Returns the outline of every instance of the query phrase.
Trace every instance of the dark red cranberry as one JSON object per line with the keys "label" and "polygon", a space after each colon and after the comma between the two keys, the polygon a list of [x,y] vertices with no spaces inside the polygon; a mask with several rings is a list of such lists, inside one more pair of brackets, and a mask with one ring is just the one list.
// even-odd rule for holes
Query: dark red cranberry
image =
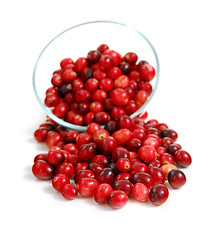
{"label": "dark red cranberry", "polygon": [[107,137],[105,138],[101,141],[100,142],[98,145],[99,150],[101,153],[102,154],[107,155],[107,156],[112,154],[113,150],[117,147],[117,143],[114,138],[110,136],[111,137]]}
{"label": "dark red cranberry", "polygon": [[147,165],[141,162],[135,163],[134,164],[132,160],[132,167],[129,173],[131,175],[133,175],[139,172],[146,172],[148,168]]}
{"label": "dark red cranberry", "polygon": [[113,190],[121,190],[123,191],[128,195],[126,196],[130,196],[132,192],[133,184],[128,180],[118,180],[116,181],[112,184]]}
{"label": "dark red cranberry", "polygon": [[145,185],[146,185],[147,188],[150,189],[154,186],[154,178],[150,175],[147,173],[139,172],[131,176],[129,180],[134,184],[138,182],[143,183]]}
{"label": "dark red cranberry", "polygon": [[110,168],[105,168],[97,174],[96,179],[99,181],[97,182],[103,183],[107,183],[111,185],[113,182],[115,178],[115,174],[113,170]]}
{"label": "dark red cranberry", "polygon": [[85,178],[95,178],[95,176],[94,172],[88,169],[82,169],[84,170],[79,170],[79,171],[75,173],[74,178],[75,183],[77,184],[80,179]]}
{"label": "dark red cranberry", "polygon": [[96,176],[104,167],[103,166],[97,163],[90,163],[88,167],[88,168],[94,172]]}
{"label": "dark red cranberry", "polygon": [[104,155],[100,154],[96,155],[95,155],[91,161],[90,163],[96,163],[102,165],[104,167],[106,167],[109,162],[108,158]]}
{"label": "dark red cranberry", "polygon": [[94,122],[95,122],[99,124],[99,125],[103,125],[107,123],[107,121],[108,123],[110,119],[110,115],[108,113],[104,112],[97,112],[95,115],[94,120],[93,118]]}
{"label": "dark red cranberry", "polygon": [[162,205],[168,198],[169,194],[168,188],[164,185],[160,184],[155,186],[150,190],[149,197],[150,201],[155,205],[158,206]]}
{"label": "dark red cranberry", "polygon": [[168,175],[168,179],[169,183],[173,188],[177,189],[181,187],[186,183],[186,179],[185,175],[181,170],[177,169],[174,169],[170,171]]}
{"label": "dark red cranberry", "polygon": [[121,116],[126,115],[126,112],[124,108],[120,106],[113,106],[110,113],[112,119],[117,120],[119,120]]}
{"label": "dark red cranberry", "polygon": [[113,150],[112,154],[112,158],[111,161],[114,162],[115,162],[120,158],[130,158],[130,154],[129,154],[128,150],[123,147],[117,147]]}
{"label": "dark red cranberry", "polygon": [[49,129],[45,128],[41,128],[37,129],[34,133],[34,139],[38,142],[44,142],[46,139],[49,132]]}
{"label": "dark red cranberry", "polygon": [[154,184],[156,185],[159,184],[163,184],[165,182],[165,178],[163,173],[161,169],[157,167],[149,167],[147,171],[147,173],[151,175],[152,176],[154,180]]}
{"label": "dark red cranberry", "polygon": [[169,145],[167,149],[167,152],[174,156],[175,152],[181,149],[181,145],[180,145],[176,143]]}
{"label": "dark red cranberry", "polygon": [[74,174],[74,168],[72,164],[67,162],[64,162],[60,164],[56,167],[55,172],[55,174],[63,174],[69,177],[70,179]]}
{"label": "dark red cranberry", "polygon": [[98,62],[101,56],[100,51],[96,50],[93,50],[89,51],[87,55],[87,59],[89,63],[94,63]]}
{"label": "dark red cranberry", "polygon": [[65,158],[63,152],[59,150],[50,150],[47,155],[47,159],[48,163],[50,163],[52,165],[57,165],[62,162],[63,162]]}
{"label": "dark red cranberry", "polygon": [[90,78],[92,78],[93,74],[93,70],[91,68],[87,67],[83,69],[80,73],[80,77],[83,82],[84,82]]}
{"label": "dark red cranberry", "polygon": [[117,132],[118,128],[117,121],[113,120],[111,120],[105,124],[105,128],[110,134],[111,136],[116,130]]}
{"label": "dark red cranberry", "polygon": [[52,178],[53,176],[54,169],[53,166],[52,166],[44,160],[36,160],[32,168],[32,172],[36,178],[40,179],[41,180],[48,180]]}
{"label": "dark red cranberry", "polygon": [[178,136],[177,132],[171,129],[166,129],[161,132],[161,136],[162,138],[166,137],[170,137],[171,138],[175,141],[177,140]]}
{"label": "dark red cranberry", "polygon": [[131,138],[126,142],[126,146],[129,151],[133,151],[137,152],[137,151],[142,145],[142,143],[139,139],[135,138]]}
{"label": "dark red cranberry", "polygon": [[133,126],[133,122],[131,118],[127,115],[123,115],[123,117],[122,115],[118,121],[118,126],[120,129],[123,128],[131,129]]}
{"label": "dark red cranberry", "polygon": [[86,103],[79,103],[78,106],[77,110],[78,114],[79,114],[84,116],[89,110],[89,105]]}
{"label": "dark red cranberry", "polygon": [[155,75],[155,71],[154,67],[149,64],[142,64],[142,65],[138,67],[138,70],[143,81],[147,82],[151,81],[154,77]]}
{"label": "dark red cranberry", "polygon": [[187,167],[191,165],[192,161],[192,159],[190,155],[187,151],[181,150],[179,150],[175,152],[174,157],[176,163],[181,167]]}
{"label": "dark red cranberry", "polygon": [[64,97],[67,93],[71,92],[72,88],[72,84],[70,83],[65,83],[60,87],[58,89],[58,96],[60,97]]}
{"label": "dark red cranberry", "polygon": [[81,161],[83,161],[87,162],[91,160],[92,160],[92,159],[95,155],[96,152],[94,146],[90,144],[83,144],[85,145],[81,145],[78,150],[78,156]]}
{"label": "dark red cranberry", "polygon": [[123,61],[122,61],[119,66],[120,70],[121,68],[122,74],[123,74],[127,75],[131,72],[132,68],[131,64],[129,62]]}

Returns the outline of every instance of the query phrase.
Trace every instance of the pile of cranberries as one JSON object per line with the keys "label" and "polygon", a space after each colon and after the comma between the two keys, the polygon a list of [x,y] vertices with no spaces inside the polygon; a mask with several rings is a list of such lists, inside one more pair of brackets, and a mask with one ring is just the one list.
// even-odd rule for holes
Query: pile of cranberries
{"label": "pile of cranberries", "polygon": [[75,63],[69,58],[63,59],[60,64],[62,68],[54,72],[52,79],[53,86],[46,91],[45,105],[52,108],[52,112],[58,117],[73,124],[86,126],[86,132],[78,132],[74,130],[66,129],[49,118],[35,130],[34,137],[37,142],[44,142],[49,149],[47,153],[42,153],[35,156],[32,171],[35,177],[42,180],[52,180],[52,187],[65,198],[71,200],[80,195],[84,197],[93,197],[98,204],[107,204],[114,209],[119,209],[126,205],[128,200],[133,198],[140,202],[148,201],[158,206],[163,204],[167,199],[169,195],[168,187],[178,189],[186,183],[186,177],[181,169],[189,166],[192,161],[190,154],[177,143],[178,135],[176,131],[171,129],[164,123],[159,122],[155,119],[147,120],[147,113],[132,119],[130,115],[143,105],[152,91],[152,87],[149,82],[153,79],[155,72],[154,68],[145,61],[137,63],[137,54],[130,52],[123,57],[103,43],[97,49],[88,53],[87,58],[78,58]]}
{"label": "pile of cranberries", "polygon": [[89,51],[86,58],[82,57],[78,58],[75,62],[70,58],[63,59],[60,63],[60,69],[55,71],[51,79],[52,86],[46,90],[46,94],[44,102],[47,107],[51,108],[52,113],[58,117],[69,123],[77,125],[83,125],[87,126],[90,122],[95,122],[102,125],[106,124],[110,119],[117,120],[123,115],[131,115],[141,107],[147,100],[152,91],[152,86],[150,82],[155,76],[155,69],[146,61],[142,60],[137,63],[139,57],[133,52],[128,52],[122,57],[120,53],[110,49],[107,44],[102,44],[95,50]]}

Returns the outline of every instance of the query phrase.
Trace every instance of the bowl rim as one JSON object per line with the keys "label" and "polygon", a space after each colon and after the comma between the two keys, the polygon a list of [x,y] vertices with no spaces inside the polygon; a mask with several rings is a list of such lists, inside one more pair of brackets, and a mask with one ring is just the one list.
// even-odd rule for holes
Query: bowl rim
{"label": "bowl rim", "polygon": [[[129,116],[132,118],[136,117],[144,113],[147,106],[153,97],[156,92],[159,82],[159,77],[160,69],[158,56],[154,47],[148,38],[138,30],[131,26],[126,24],[114,21],[104,20],[98,20],[96,21],[90,21],[78,24],[70,27],[56,35],[43,49],[39,55],[36,61],[33,71],[33,87],[34,93],[40,105],[46,114],[54,121],[58,124],[66,128],[66,129],[70,129],[75,130],[79,132],[86,132],[87,126],[82,126],[69,123],[61,119],[56,116],[50,111],[45,106],[43,101],[41,101],[40,97],[39,97],[36,85],[36,73],[39,62],[42,56],[45,51],[54,40],[55,40],[65,33],[75,28],[90,24],[103,23],[113,24],[120,25],[120,26],[128,28],[134,31],[138,34],[147,42],[151,49],[154,55],[156,62],[156,69],[155,67],[156,76],[155,74],[156,82],[154,88],[153,87],[152,92],[143,106],[140,107],[136,112]],[[104,124],[100,127],[104,128]]]}

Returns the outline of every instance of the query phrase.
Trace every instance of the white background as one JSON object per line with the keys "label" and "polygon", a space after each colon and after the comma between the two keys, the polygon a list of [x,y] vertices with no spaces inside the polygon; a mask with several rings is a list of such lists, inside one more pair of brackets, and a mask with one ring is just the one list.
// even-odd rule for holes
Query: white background
{"label": "white background", "polygon": [[[0,238],[5,240],[12,239],[38,239],[42,240],[49,239],[166,239],[213,239],[212,224],[213,205],[212,200],[212,172],[213,166],[212,147],[213,143],[212,116],[212,87],[213,41],[212,26],[213,18],[211,0],[196,1],[184,0],[173,1],[169,0],[129,1],[64,1],[28,1],[21,0],[17,1],[2,1],[0,5],[0,59],[1,63],[0,84],[0,111],[1,115],[0,138],[0,182],[1,186],[0,209]],[[179,142],[185,150],[189,151],[193,159],[192,165],[184,171],[187,177],[187,183],[182,189],[170,191],[170,195],[168,201],[160,207],[156,207],[131,201],[123,209],[115,211],[105,207],[100,207],[91,199],[84,199],[80,198],[72,201],[66,201],[52,189],[49,182],[38,181],[32,176],[31,169],[34,155],[48,150],[44,145],[36,143],[33,138],[33,132],[45,118],[45,116],[34,95],[32,85],[32,74],[35,62],[43,47],[57,34],[70,27],[83,22],[95,20],[109,20],[121,22],[135,27],[151,40],[158,54],[160,62],[160,84],[155,96],[149,106],[149,118],[155,118],[162,122],[165,122],[179,133]]]}

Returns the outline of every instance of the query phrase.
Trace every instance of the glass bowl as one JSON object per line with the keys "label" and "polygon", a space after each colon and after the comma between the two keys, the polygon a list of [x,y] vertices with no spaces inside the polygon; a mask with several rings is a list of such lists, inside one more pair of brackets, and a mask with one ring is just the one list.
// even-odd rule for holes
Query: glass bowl
{"label": "glass bowl", "polygon": [[89,51],[97,49],[98,46],[104,43],[108,45],[110,49],[114,50],[123,55],[128,52],[135,52],[138,56],[138,60],[146,60],[155,68],[156,74],[151,83],[153,90],[145,104],[133,114],[130,116],[133,118],[144,112],[147,106],[155,94],[159,80],[159,61],[155,50],[150,41],[139,31],[131,27],[121,23],[110,21],[95,21],[84,23],[71,27],[54,37],[45,47],[40,54],[36,62],[33,73],[33,86],[35,95],[44,112],[54,121],[65,128],[75,130],[79,132],[86,132],[86,126],[75,125],[67,122],[55,116],[48,107],[44,104],[45,94],[46,90],[51,86],[51,78],[54,71],[60,68],[60,61],[65,58],[69,57],[75,61],[78,57],[86,57]]}

